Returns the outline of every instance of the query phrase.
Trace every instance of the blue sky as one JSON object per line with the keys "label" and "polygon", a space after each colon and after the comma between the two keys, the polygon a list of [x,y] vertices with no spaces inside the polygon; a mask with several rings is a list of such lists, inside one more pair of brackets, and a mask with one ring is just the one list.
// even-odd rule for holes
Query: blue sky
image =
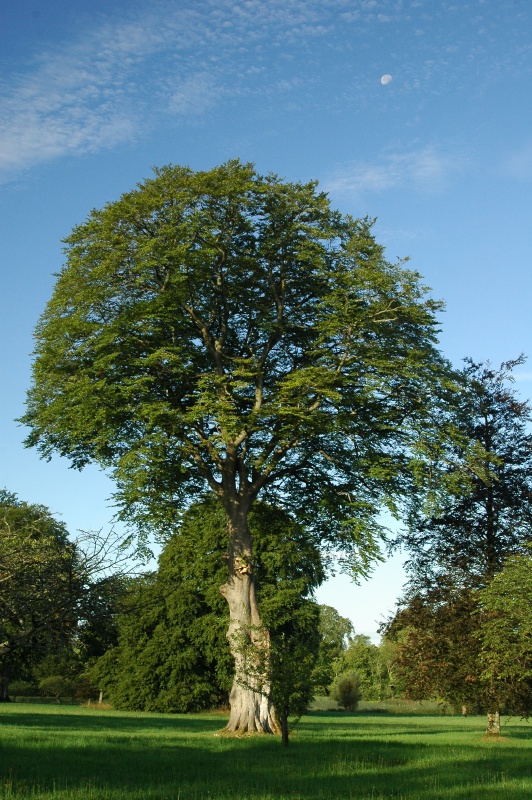
{"label": "blue sky", "polygon": [[[464,356],[496,362],[532,352],[530,324],[532,214],[532,4],[527,0],[278,0],[154,2],[143,0],[19,0],[0,5],[0,250],[2,261],[0,360],[0,431],[2,452],[0,482],[25,500],[43,503],[62,516],[72,531],[108,527],[112,512],[107,501],[113,485],[94,468],[77,474],[58,458],[47,464],[22,447],[23,430],[12,420],[21,414],[29,381],[33,331],[62,262],[61,239],[94,208],[116,198],[151,174],[151,166],[175,163],[206,170],[235,156],[291,180],[318,179],[336,207],[353,215],[377,217],[375,230],[391,261],[405,256],[448,307],[442,318],[441,348],[457,365]],[[339,577],[320,592],[320,598],[352,618],[358,631],[374,635],[374,621],[391,609],[402,579],[397,560],[378,569],[374,580],[358,589]],[[517,386],[525,398],[532,393],[532,365],[520,367]]]}

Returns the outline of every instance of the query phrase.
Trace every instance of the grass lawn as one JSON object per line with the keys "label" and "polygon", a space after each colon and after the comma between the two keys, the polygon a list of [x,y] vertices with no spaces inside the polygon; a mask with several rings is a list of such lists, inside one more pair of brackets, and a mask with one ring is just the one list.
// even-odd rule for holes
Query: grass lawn
{"label": "grass lawn", "polygon": [[503,738],[489,742],[483,738],[485,721],[482,717],[416,716],[361,713],[353,714],[315,712],[301,721],[285,750],[277,737],[259,736],[236,739],[213,735],[224,725],[224,718],[212,715],[165,715],[102,711],[70,706],[10,704],[0,706],[0,798],[55,798],[59,800],[229,800],[316,800],[323,798],[407,798],[411,800],[530,800],[532,796],[532,725],[515,719],[505,726]]}

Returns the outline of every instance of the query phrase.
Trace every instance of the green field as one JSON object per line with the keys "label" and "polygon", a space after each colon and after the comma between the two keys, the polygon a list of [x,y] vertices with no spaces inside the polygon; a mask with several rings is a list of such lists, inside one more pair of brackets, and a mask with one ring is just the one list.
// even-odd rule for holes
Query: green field
{"label": "green field", "polygon": [[263,736],[238,739],[214,736],[224,723],[223,717],[212,715],[164,715],[92,710],[78,707],[13,704],[0,706],[0,798],[60,798],[66,800],[196,800],[224,798],[238,800],[316,800],[320,798],[349,798],[468,799],[529,800],[532,796],[532,724],[513,719],[505,725],[503,738],[487,742],[483,737],[485,722],[482,717],[416,716],[361,713],[353,714],[315,712],[301,721],[287,749],[283,749],[278,738]]}

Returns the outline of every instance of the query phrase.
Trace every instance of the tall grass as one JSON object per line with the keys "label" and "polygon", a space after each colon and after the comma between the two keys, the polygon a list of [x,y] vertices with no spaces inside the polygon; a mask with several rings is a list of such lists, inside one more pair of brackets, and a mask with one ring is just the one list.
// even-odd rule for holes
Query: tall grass
{"label": "tall grass", "polygon": [[324,798],[406,798],[416,800],[529,800],[532,796],[532,725],[512,719],[500,740],[488,741],[483,738],[483,718],[354,714],[315,712],[301,722],[285,750],[276,737],[260,736],[237,739],[214,735],[226,721],[214,715],[176,715],[138,714],[73,707],[16,705],[0,706],[0,799],[76,800],[282,800],[316,800]]}

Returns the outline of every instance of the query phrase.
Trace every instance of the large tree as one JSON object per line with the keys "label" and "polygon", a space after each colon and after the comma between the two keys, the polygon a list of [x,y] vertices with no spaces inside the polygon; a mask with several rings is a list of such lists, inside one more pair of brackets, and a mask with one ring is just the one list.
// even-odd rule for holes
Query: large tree
{"label": "large tree", "polygon": [[325,548],[340,550],[351,565],[364,572],[379,548],[379,512],[384,502],[396,511],[398,500],[410,486],[408,463],[420,429],[426,426],[434,391],[447,367],[436,348],[438,303],[429,298],[416,273],[386,261],[367,220],[355,220],[335,212],[315,183],[293,184],[256,173],[252,166],[233,161],[205,173],[168,165],[117,201],[95,211],[66,239],[66,263],[37,329],[33,381],[24,422],[32,428],[26,442],[48,457],[55,453],[68,457],[76,468],[95,461],[114,474],[122,517],[144,530],[175,528],[177,514],[208,487],[218,499],[226,515],[229,576],[221,588],[230,609],[229,639],[236,665],[228,730],[275,730],[278,722],[264,686],[251,686],[242,636],[267,650],[268,644],[257,601],[253,545],[248,523],[248,512],[259,495],[293,511]]}
{"label": "large tree", "polygon": [[[412,555],[407,566],[409,576],[405,597],[396,616],[389,626],[388,633],[397,639],[399,665],[411,697],[436,694],[457,705],[467,705],[486,710],[495,719],[504,700],[485,679],[480,633],[484,615],[478,592],[491,585],[500,586],[497,578],[508,558],[527,552],[527,545],[532,539],[532,436],[530,429],[532,410],[529,404],[519,399],[512,387],[512,369],[524,360],[520,358],[495,368],[490,365],[468,361],[461,375],[462,392],[453,410],[454,423],[462,435],[464,444],[471,441],[480,455],[478,474],[471,474],[467,493],[447,496],[445,504],[434,514],[418,505],[413,508],[409,529],[401,539]],[[452,474],[466,458],[455,437],[453,451],[441,467]],[[495,590],[487,595],[493,600]]]}

